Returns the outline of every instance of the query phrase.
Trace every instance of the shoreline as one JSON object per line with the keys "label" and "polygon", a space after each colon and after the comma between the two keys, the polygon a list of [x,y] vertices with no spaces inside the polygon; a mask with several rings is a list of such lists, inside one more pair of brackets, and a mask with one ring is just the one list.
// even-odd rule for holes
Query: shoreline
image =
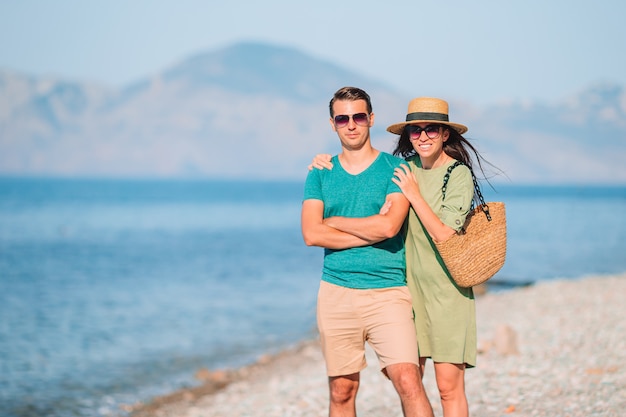
{"label": "shoreline", "polygon": [[[477,367],[466,371],[466,389],[471,415],[494,417],[510,414],[521,416],[619,416],[626,407],[626,318],[626,273],[616,275],[586,276],[581,278],[543,281],[501,292],[486,292],[476,296],[479,353]],[[327,416],[327,383],[322,355],[316,340],[307,340],[274,355],[263,355],[256,363],[234,370],[200,370],[196,375],[199,385],[154,398],[148,403],[120,407],[132,417],[273,416]],[[375,355],[368,347],[368,366],[361,374],[361,385],[357,402],[357,411],[363,415],[401,416],[400,404],[393,387],[380,373]],[[425,369],[424,384],[436,416],[442,416],[431,360]]]}
{"label": "shoreline", "polygon": [[[315,339],[307,339],[294,344],[274,354],[263,354],[253,363],[234,369],[219,369],[211,370],[204,368],[200,369],[194,374],[194,378],[199,381],[199,385],[182,388],[166,394],[154,397],[149,402],[121,406],[122,410],[128,413],[133,417],[148,417],[160,415],[178,415],[172,411],[190,406],[205,398],[216,395],[230,386],[245,381],[261,381],[276,369],[285,369],[295,367],[310,359],[316,364],[323,359],[320,351],[319,355],[314,351],[319,351],[319,342]],[[322,378],[324,376],[322,368]]]}

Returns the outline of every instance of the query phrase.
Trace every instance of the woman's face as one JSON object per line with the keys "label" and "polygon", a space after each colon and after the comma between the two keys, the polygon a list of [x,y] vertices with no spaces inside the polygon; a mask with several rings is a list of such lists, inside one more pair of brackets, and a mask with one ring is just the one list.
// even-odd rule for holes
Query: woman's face
{"label": "woman's face", "polygon": [[427,122],[407,126],[408,136],[413,147],[419,156],[423,159],[429,160],[431,159],[435,160],[440,156],[443,151],[443,143],[449,139],[449,131],[441,125],[434,123],[427,123]]}

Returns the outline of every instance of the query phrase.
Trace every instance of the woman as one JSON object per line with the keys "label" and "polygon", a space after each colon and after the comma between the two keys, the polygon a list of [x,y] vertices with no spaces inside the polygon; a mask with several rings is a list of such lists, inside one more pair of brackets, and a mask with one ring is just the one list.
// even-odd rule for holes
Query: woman
{"label": "woman", "polygon": [[[465,369],[475,367],[477,348],[475,304],[472,289],[458,287],[438,260],[436,251],[431,241],[444,241],[461,229],[470,210],[474,196],[474,186],[472,176],[472,153],[482,170],[481,157],[477,150],[461,135],[468,130],[466,126],[449,121],[447,101],[435,98],[422,97],[411,100],[405,121],[387,127],[388,132],[400,135],[394,154],[405,158],[408,164],[395,170],[396,177],[392,179],[400,188],[411,204],[406,241],[407,283],[412,295],[422,376],[427,358],[433,359],[436,380],[445,417],[469,416],[464,383]],[[317,155],[312,166],[319,168],[332,168],[326,155]],[[442,187],[448,170],[457,160],[463,163],[450,171],[444,201]]]}
{"label": "woman", "polygon": [[[471,170],[472,166],[471,151],[480,165],[482,158],[476,150],[462,135],[468,130],[466,126],[448,121],[448,103],[441,99],[423,97],[414,99],[409,103],[406,121],[389,126],[387,131],[400,135],[394,154],[406,158],[409,167],[396,169],[393,181],[398,185],[411,204],[406,241],[407,283],[412,295],[422,375],[427,358],[433,359],[436,380],[440,395],[444,416],[468,416],[468,409],[464,383],[465,368],[475,367],[477,346],[474,296],[471,288],[462,288],[457,286],[439,261],[431,240],[437,242],[446,240],[461,229],[469,212],[474,196],[474,186]],[[442,190],[445,175],[456,160],[463,163],[450,171],[444,201]]]}

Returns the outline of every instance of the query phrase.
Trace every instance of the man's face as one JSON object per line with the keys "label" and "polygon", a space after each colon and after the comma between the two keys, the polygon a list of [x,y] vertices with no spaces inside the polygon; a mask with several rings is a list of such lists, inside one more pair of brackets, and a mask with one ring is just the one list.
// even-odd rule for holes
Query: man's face
{"label": "man's face", "polygon": [[374,113],[368,114],[366,101],[362,100],[352,101],[338,100],[333,103],[334,118],[329,119],[333,130],[338,134],[343,148],[350,150],[354,150],[362,148],[370,139],[369,131],[374,122]]}

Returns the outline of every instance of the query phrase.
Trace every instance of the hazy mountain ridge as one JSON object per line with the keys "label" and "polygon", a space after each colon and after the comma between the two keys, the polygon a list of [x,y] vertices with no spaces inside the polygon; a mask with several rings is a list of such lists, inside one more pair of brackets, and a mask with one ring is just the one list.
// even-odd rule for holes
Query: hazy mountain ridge
{"label": "hazy mountain ridge", "polygon": [[518,178],[534,183],[626,183],[626,170],[621,162],[626,153],[626,94],[622,86],[599,84],[554,103],[513,103],[490,106],[472,120],[473,130],[481,133],[480,137],[488,139],[488,145],[484,148],[486,152],[492,152],[499,166],[516,182]]}
{"label": "hazy mountain ridge", "polygon": [[[403,119],[409,98],[377,81],[360,77],[333,64],[313,58],[293,49],[257,43],[241,43],[217,51],[199,54],[122,89],[116,89],[70,80],[39,78],[0,70],[0,175],[143,176],[303,179],[311,156],[320,152],[337,153],[338,141],[328,122],[328,101],[335,90],[345,84],[364,87],[372,96],[376,118],[373,133],[375,146],[390,151],[395,138],[385,131],[386,126]],[[452,119],[470,126],[469,136],[488,159],[504,171],[513,183],[626,183],[626,171],[621,160],[626,154],[626,93],[621,85],[596,85],[556,103],[499,103],[482,109],[449,97]]]}

